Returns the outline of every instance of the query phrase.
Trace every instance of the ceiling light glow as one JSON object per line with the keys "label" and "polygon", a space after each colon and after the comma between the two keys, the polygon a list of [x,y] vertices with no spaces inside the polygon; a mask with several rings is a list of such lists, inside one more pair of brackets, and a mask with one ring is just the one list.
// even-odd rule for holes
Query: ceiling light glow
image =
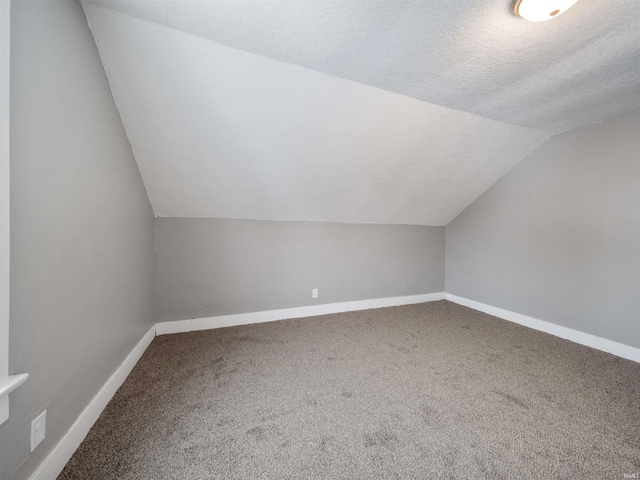
{"label": "ceiling light glow", "polygon": [[527,20],[534,22],[539,22],[552,19],[562,14],[579,0],[513,0],[512,7],[513,13]]}

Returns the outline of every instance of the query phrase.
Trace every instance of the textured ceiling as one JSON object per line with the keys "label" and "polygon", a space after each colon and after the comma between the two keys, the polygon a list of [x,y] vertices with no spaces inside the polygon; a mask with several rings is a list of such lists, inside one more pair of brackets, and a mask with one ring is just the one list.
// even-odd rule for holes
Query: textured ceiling
{"label": "textured ceiling", "polygon": [[507,171],[547,138],[546,133],[423,102],[412,98],[225,46],[207,39],[86,3],[85,11],[152,204],[157,216],[445,225]]}
{"label": "textured ceiling", "polygon": [[398,93],[438,105],[475,113],[493,119],[555,133],[602,120],[640,107],[640,0],[582,0],[556,20],[533,24],[513,15],[509,11],[510,0],[242,0],[87,0],[131,15],[207,38],[226,45]]}

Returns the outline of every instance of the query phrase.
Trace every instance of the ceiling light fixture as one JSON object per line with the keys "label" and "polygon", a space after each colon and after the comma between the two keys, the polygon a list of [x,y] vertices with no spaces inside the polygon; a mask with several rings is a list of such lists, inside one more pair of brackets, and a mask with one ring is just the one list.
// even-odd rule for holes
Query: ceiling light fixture
{"label": "ceiling light fixture", "polygon": [[513,0],[512,6],[512,10],[514,14],[532,22],[539,22],[551,19],[556,17],[563,13],[576,3],[579,0]]}

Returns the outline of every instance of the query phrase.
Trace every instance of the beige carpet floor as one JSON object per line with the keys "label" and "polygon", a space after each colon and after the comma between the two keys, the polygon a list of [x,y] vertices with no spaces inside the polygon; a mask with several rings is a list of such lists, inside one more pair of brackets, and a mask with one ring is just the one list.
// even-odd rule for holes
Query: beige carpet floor
{"label": "beige carpet floor", "polygon": [[380,309],[157,337],[109,405],[61,474],[59,479],[297,479],[450,478],[483,479],[549,478],[578,479],[621,479],[640,472],[640,365],[450,303],[441,302]]}

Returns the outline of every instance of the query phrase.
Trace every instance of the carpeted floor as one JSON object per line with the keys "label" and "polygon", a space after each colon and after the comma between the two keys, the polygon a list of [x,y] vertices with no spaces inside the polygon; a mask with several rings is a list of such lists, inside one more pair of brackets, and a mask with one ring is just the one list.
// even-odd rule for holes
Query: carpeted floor
{"label": "carpeted floor", "polygon": [[166,336],[156,338],[63,471],[58,479],[296,479],[445,478],[492,479],[538,478],[621,479],[640,472],[640,365],[444,301],[431,303],[372,310]]}

